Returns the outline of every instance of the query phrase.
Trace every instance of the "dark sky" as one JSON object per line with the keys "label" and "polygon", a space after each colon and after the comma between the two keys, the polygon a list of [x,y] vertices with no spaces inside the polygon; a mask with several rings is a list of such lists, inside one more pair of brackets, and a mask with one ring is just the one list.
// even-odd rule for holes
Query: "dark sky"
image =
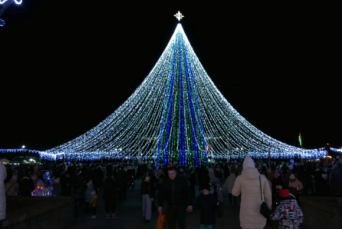
{"label": "dark sky", "polygon": [[214,4],[210,5],[152,4],[129,2],[124,5],[115,1],[89,1],[25,0],[21,6],[12,5],[1,17],[7,21],[6,27],[0,28],[0,93],[1,99],[0,148],[19,148],[24,144],[30,149],[42,150],[51,148],[77,137],[95,126],[119,107],[134,91],[148,74],[164,50],[178,22],[173,15],[179,10],[185,15],[182,25],[198,57],[212,80],[235,109],[250,122],[266,134],[289,144],[298,146],[297,135],[302,130],[304,148],[321,148],[328,142],[335,147],[342,147],[340,112],[341,93],[340,86],[341,71],[340,24],[341,18],[334,9],[338,6],[313,5],[302,7],[296,6],[264,5],[252,6],[247,4],[238,6]]}

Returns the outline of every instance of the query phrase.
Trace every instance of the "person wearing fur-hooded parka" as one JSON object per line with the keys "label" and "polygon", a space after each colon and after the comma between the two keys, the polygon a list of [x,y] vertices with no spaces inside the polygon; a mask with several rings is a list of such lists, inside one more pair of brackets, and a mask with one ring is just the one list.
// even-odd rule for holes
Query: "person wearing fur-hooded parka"
{"label": "person wearing fur-hooded parka", "polygon": [[262,191],[262,196],[268,207],[271,209],[272,205],[272,196],[270,186],[265,176],[260,174],[256,168],[253,159],[249,157],[246,157],[243,163],[243,169],[241,175],[237,177],[232,190],[232,195],[237,196],[241,195],[240,218],[240,226],[244,229],[263,229],[266,225],[266,219],[260,212],[260,207],[262,202],[261,198],[259,176],[260,176]]}
{"label": "person wearing fur-hooded parka", "polygon": [[[1,162],[0,164],[0,225],[2,225],[3,220],[6,218],[6,195],[4,182],[6,179],[7,175],[7,171],[5,167]],[[3,226],[0,226],[1,227]]]}

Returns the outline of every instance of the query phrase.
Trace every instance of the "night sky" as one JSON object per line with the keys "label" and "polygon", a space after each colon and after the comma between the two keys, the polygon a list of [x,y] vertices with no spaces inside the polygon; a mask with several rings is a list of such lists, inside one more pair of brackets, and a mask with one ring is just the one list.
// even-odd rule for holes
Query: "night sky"
{"label": "night sky", "polygon": [[238,6],[213,4],[185,6],[181,3],[159,4],[130,2],[74,0],[70,1],[42,0],[24,0],[21,6],[13,5],[1,16],[8,24],[0,29],[0,93],[1,99],[0,148],[20,148],[24,144],[29,149],[46,150],[77,137],[95,126],[113,112],[130,96],[152,69],[172,36],[178,22],[173,15],[179,10],[185,15],[181,23],[189,40],[206,71],[221,92],[238,112],[261,131],[283,142],[298,146],[298,132],[302,132],[304,148],[323,148],[328,141],[333,147],[342,147],[340,135],[342,128],[340,108],[341,104],[340,81],[341,76],[340,23],[341,19],[335,11],[336,6],[311,5],[303,7],[296,6],[264,5],[253,6],[246,4]]}

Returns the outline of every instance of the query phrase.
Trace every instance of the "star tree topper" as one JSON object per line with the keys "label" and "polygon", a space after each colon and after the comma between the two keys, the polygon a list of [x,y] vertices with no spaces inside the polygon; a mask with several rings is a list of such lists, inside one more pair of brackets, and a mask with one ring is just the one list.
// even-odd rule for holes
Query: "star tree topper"
{"label": "star tree topper", "polygon": [[184,17],[180,12],[179,10],[178,13],[177,13],[174,15],[178,20],[179,21]]}

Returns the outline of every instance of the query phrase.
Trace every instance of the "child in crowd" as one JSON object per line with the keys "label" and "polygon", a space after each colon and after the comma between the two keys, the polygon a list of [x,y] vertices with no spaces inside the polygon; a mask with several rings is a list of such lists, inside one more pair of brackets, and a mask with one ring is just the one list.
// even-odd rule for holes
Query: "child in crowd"
{"label": "child in crowd", "polygon": [[279,229],[299,229],[301,224],[303,223],[303,214],[293,194],[290,194],[290,191],[287,189],[280,189],[279,191],[279,195],[280,203],[277,207],[274,213],[274,214],[271,215],[271,219],[276,221],[280,221],[279,224]]}
{"label": "child in crowd", "polygon": [[213,193],[213,188],[208,184],[203,186],[203,190],[202,190],[200,195],[197,200],[195,207],[200,209],[201,210],[200,219],[201,226],[199,227],[202,229],[213,229],[216,222],[215,212],[218,206],[217,200],[214,194]]}
{"label": "child in crowd", "polygon": [[96,218],[96,212],[98,200],[98,196],[97,196],[95,191],[92,191],[91,196],[92,194],[92,198],[89,204],[90,210],[91,208],[92,214],[93,214],[91,218],[94,219]]}

